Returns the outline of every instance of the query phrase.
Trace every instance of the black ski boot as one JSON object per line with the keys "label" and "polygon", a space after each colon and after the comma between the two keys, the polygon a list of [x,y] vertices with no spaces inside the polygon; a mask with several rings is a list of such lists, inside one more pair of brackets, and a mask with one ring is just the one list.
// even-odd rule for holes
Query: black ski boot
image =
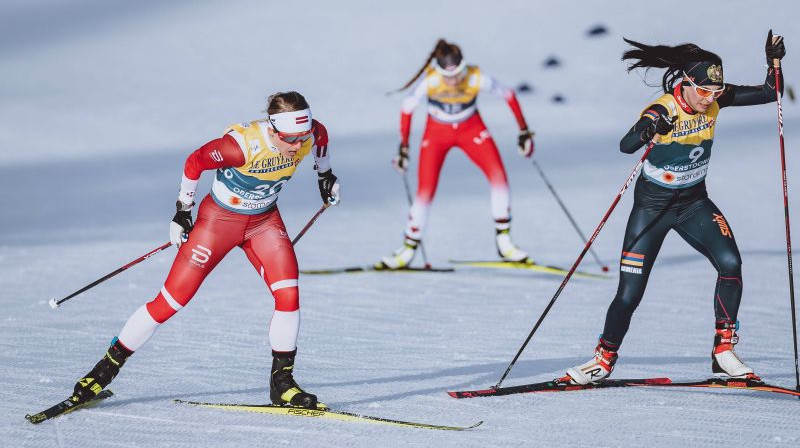
{"label": "black ski boot", "polygon": [[317,396],[303,391],[295,381],[292,372],[294,365],[296,350],[290,352],[272,352],[273,358],[272,368],[270,378],[270,396],[272,403],[276,405],[300,407],[311,409],[318,409]]}
{"label": "black ski boot", "polygon": [[95,365],[93,369],[77,382],[70,400],[77,404],[83,403],[93,398],[103,390],[115,377],[127,359],[133,352],[124,347],[118,340],[115,340],[102,359]]}

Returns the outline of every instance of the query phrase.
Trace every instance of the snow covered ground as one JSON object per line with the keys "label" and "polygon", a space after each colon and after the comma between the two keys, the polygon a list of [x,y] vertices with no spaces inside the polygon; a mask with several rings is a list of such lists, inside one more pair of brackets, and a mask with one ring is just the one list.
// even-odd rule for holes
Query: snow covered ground
{"label": "snow covered ground", "polygon": [[[116,396],[98,406],[34,427],[22,418],[65,397],[79,377],[96,362],[130,313],[158,291],[172,260],[173,248],[53,310],[46,305],[164,242],[184,156],[233,122],[256,118],[268,93],[292,87],[304,92],[331,133],[334,169],[342,182],[344,204],[325,213],[297,247],[301,267],[308,269],[369,263],[398,247],[407,210],[401,180],[387,163],[396,148],[399,99],[383,93],[403,84],[417,69],[440,35],[462,44],[467,57],[509,84],[528,81],[536,90],[519,99],[537,135],[537,159],[586,233],[597,224],[637,159],[617,152],[618,142],[644,103],[659,93],[624,72],[622,35],[649,42],[695,42],[721,54],[728,80],[748,85],[763,81],[763,38],[770,27],[787,36],[786,83],[795,85],[800,32],[794,20],[798,6],[782,3],[793,11],[754,8],[750,2],[708,2],[680,7],[673,17],[659,17],[662,6],[630,2],[541,5],[519,0],[490,6],[483,2],[309,2],[302,11],[292,2],[110,2],[6,1],[0,7],[0,143],[0,186],[0,304],[5,311],[0,328],[0,440],[8,447],[385,446],[674,446],[798,446],[799,400],[758,393],[702,390],[610,390],[453,401],[444,391],[494,385],[561,281],[557,276],[460,269],[452,274],[370,274],[301,277],[302,319],[297,374],[299,382],[334,408],[386,417],[446,424],[486,423],[472,432],[451,433],[198,409],[172,404],[171,398],[254,403],[267,401],[268,327],[273,301],[243,255],[233,252],[210,276],[193,301],[132,358],[112,385]],[[767,381],[791,387],[794,381],[775,105],[723,110],[709,176],[709,191],[733,228],[745,263],[740,353]],[[706,378],[712,339],[714,270],[674,233],[667,239],[622,351],[615,377],[668,376],[674,379]],[[516,155],[514,121],[502,100],[485,97],[480,110],[502,148],[512,187],[515,239],[541,262],[569,267],[583,246],[531,165]],[[505,383],[509,385],[551,379],[590,355],[617,285],[614,280],[573,279]],[[456,149],[447,160],[425,240],[428,255],[437,266],[452,258],[494,257],[487,185],[477,169]],[[297,232],[320,204],[311,165],[304,165],[282,194],[279,204],[290,232]],[[797,241],[800,121],[797,104],[784,102],[791,204]],[[615,266],[632,195],[626,195],[594,246],[605,262]],[[601,22],[610,28],[610,36],[588,40],[584,31]],[[551,54],[563,59],[560,70],[545,70],[540,63]],[[557,92],[568,98],[564,105],[548,101]],[[422,112],[415,119],[414,141],[420,136]],[[598,271],[589,257],[581,269]]]}

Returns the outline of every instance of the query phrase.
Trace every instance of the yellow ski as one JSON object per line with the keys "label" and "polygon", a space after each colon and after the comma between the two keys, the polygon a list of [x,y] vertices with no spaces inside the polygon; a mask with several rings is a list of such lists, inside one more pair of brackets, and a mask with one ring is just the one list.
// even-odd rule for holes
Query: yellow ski
{"label": "yellow ski", "polygon": [[262,413],[280,415],[326,419],[350,422],[359,422],[383,424],[428,429],[461,431],[475,428],[484,422],[480,421],[470,426],[448,426],[404,421],[358,414],[342,411],[332,410],[328,408],[316,409],[310,409],[269,404],[259,405],[197,402],[175,399],[174,402],[202,407],[239,411]]}
{"label": "yellow ski", "polygon": [[[452,264],[465,266],[486,268],[499,269],[516,269],[527,270],[562,276],[566,276],[569,271],[560,267],[543,265],[530,262],[495,261],[489,260],[484,261],[478,260],[448,260]],[[574,271],[573,276],[582,278],[603,279],[610,279],[611,277],[607,275],[590,273],[583,271]]]}

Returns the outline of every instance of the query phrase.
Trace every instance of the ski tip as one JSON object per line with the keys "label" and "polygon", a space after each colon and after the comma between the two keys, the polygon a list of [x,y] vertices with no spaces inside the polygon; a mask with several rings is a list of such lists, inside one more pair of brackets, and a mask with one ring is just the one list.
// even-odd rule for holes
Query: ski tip
{"label": "ski tip", "polygon": [[58,302],[57,302],[55,298],[52,298],[48,303],[51,308],[54,309],[58,308],[60,306]]}
{"label": "ski tip", "polygon": [[466,429],[472,429],[476,428],[480,426],[485,422],[483,421],[478,421],[478,422],[471,426]]}

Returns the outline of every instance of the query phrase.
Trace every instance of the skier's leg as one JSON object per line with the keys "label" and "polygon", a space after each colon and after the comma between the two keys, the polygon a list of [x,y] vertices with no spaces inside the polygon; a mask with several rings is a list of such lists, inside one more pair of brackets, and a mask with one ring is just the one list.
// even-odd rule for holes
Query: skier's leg
{"label": "skier's leg", "polygon": [[675,230],[693,247],[708,258],[718,273],[714,297],[715,321],[715,330],[714,347],[712,351],[712,371],[716,375],[738,377],[754,377],[753,369],[743,363],[734,350],[734,346],[738,341],[738,323],[737,318],[742,292],[741,257],[732,231],[724,216],[710,199],[704,199],[683,214]]}
{"label": "skier's leg", "polygon": [[491,212],[495,221],[496,239],[496,246],[499,254],[504,260],[513,261],[528,261],[528,253],[517,247],[512,241],[510,235],[510,224],[511,220],[510,205],[510,191],[506,173],[497,147],[491,135],[477,113],[460,125],[460,129],[458,144],[472,162],[476,164],[483,173],[490,185]]}
{"label": "skier's leg", "polygon": [[265,216],[265,221],[256,224],[251,230],[255,234],[248,237],[242,246],[248,258],[268,286],[275,300],[275,307],[270,325],[269,336],[273,359],[270,377],[270,399],[275,404],[288,405],[314,409],[317,408],[317,397],[301,389],[294,379],[293,374],[295,356],[297,352],[296,344],[300,322],[298,279],[298,266],[294,250],[277,209]]}
{"label": "skier's leg", "polygon": [[429,121],[421,144],[418,169],[418,181],[417,190],[410,211],[405,233],[407,237],[417,240],[421,240],[429,209],[435,195],[438,185],[439,177],[446,155],[454,143],[452,134],[454,131],[443,124]]}
{"label": "skier's leg", "polygon": [[208,274],[231,248],[236,246],[239,241],[232,237],[243,234],[235,232],[237,223],[219,215],[218,211],[225,211],[212,203],[207,206],[208,199],[200,206],[197,222],[186,243],[182,244],[163,287],[154,300],[138,308],[131,316],[107,352],[94,368],[76,383],[71,399],[77,403],[81,403],[95,396],[112,381],[129,356],[146,342],[154,333],[159,326],[187,304]]}
{"label": "skier's leg", "polygon": [[258,233],[246,240],[242,247],[251,263],[265,282],[275,300],[275,306],[269,333],[270,343],[273,351],[284,352],[290,352],[296,350],[296,343],[300,322],[300,315],[298,281],[298,266],[294,250],[285,228],[278,210],[269,213],[269,219],[258,225]]}
{"label": "skier's leg", "polygon": [[133,314],[119,334],[119,341],[129,349],[135,351],[149,339],[160,324],[165,322],[186,305],[192,298],[206,277],[232,248],[240,244],[244,234],[244,227],[250,218],[246,215],[237,214],[223,209],[214,203],[212,199],[206,198],[201,204],[196,222],[187,242],[181,245],[163,287],[154,299],[141,307]]}
{"label": "skier's leg", "polygon": [[564,379],[579,384],[586,384],[604,379],[610,375],[617,359],[617,352],[628,329],[633,313],[641,301],[652,267],[672,222],[671,216],[665,211],[660,212],[648,210],[635,203],[628,221],[620,262],[620,278],[617,293],[607,312],[604,330],[596,349],[594,357],[586,363],[569,369]]}
{"label": "skier's leg", "polygon": [[416,194],[410,207],[408,220],[405,229],[403,246],[394,251],[392,255],[381,258],[380,266],[384,268],[396,269],[408,266],[413,259],[418,245],[421,240],[431,203],[435,195],[442,166],[447,153],[454,143],[453,129],[449,126],[429,119],[421,144],[418,172],[418,184]]}

